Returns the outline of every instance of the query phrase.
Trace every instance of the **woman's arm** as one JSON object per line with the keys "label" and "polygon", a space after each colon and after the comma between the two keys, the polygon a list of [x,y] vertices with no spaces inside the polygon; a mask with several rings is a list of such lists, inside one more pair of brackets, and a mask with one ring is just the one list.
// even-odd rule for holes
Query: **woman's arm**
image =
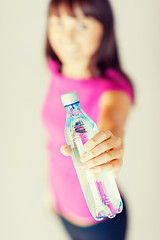
{"label": "woman's arm", "polygon": [[125,124],[131,107],[131,103],[130,99],[127,94],[121,91],[117,90],[107,92],[103,93],[101,97],[99,102],[101,110],[100,116],[98,122],[98,128],[100,131],[103,130],[109,130],[116,136],[123,138],[124,134]]}
{"label": "woman's arm", "polygon": [[[112,91],[106,92],[102,94],[99,104],[100,104],[101,111],[98,122],[97,126],[98,126],[99,131],[110,130],[113,135],[120,138],[121,139],[121,143],[117,149],[122,149],[122,153],[123,152],[124,146],[124,141],[125,126],[131,107],[132,107],[130,98],[129,97],[126,93],[118,90],[114,90]],[[116,178],[122,164],[122,158],[120,158],[118,163],[118,160],[117,163],[117,169],[115,165],[115,168],[114,173]]]}
{"label": "woman's arm", "polygon": [[109,130],[116,136],[121,138],[123,145],[123,141],[125,126],[131,107],[131,102],[127,94],[121,91],[115,90],[107,92],[106,92],[102,94],[99,104],[100,104],[101,111],[97,126],[98,126],[99,131],[104,130]]}
{"label": "woman's arm", "polygon": [[[81,160],[85,162],[81,165],[85,168],[89,169],[95,172],[99,172],[112,170],[116,178],[120,169],[122,165],[123,147],[123,141],[125,124],[131,107],[131,102],[129,96],[125,93],[121,91],[115,90],[113,91],[105,92],[101,97],[99,102],[101,110],[98,122],[98,126],[99,132],[93,137],[84,144],[84,149],[87,151],[81,156]],[[88,149],[86,148],[88,145]]]}
{"label": "woman's arm", "polygon": [[[99,102],[101,110],[97,125],[99,130],[99,131],[94,137],[89,140],[84,144],[84,148],[86,152],[80,157],[83,162],[82,167],[89,169],[95,172],[106,171],[112,170],[115,177],[116,177],[122,165],[123,145],[124,130],[126,121],[131,107],[131,102],[129,96],[125,93],[121,91],[115,90],[113,91],[105,92],[101,97]],[[67,145],[61,147],[61,151],[65,156],[70,155]]]}

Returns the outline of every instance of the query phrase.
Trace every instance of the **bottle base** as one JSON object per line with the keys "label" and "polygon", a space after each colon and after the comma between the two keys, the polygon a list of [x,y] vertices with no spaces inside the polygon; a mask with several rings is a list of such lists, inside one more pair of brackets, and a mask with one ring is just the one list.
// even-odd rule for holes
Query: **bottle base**
{"label": "bottle base", "polygon": [[[95,213],[96,211],[95,217],[94,217],[96,221],[102,221],[103,219],[107,217],[110,218],[114,218],[117,214],[122,212],[123,209],[123,205],[121,200],[119,206],[116,210],[113,206],[113,204],[111,207],[109,203],[109,205],[105,205],[105,207],[103,204],[103,208],[104,209],[97,210],[99,209],[95,209]],[[102,206],[100,207],[101,209],[102,207]]]}

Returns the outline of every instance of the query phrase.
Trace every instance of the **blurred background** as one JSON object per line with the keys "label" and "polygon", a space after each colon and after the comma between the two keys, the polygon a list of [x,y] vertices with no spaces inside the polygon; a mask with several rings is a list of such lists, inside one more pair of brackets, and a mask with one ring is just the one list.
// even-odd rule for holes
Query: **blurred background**
{"label": "blurred background", "polygon": [[[5,240],[33,240],[70,239],[60,222],[49,210],[47,196],[47,176],[48,158],[46,148],[46,133],[41,121],[41,108],[48,88],[49,76],[44,57],[44,44],[46,29],[48,0],[13,1],[1,0],[0,5],[0,191],[0,239]],[[159,105],[160,99],[160,85],[159,81],[160,75],[160,2],[156,0],[136,0],[132,1],[124,0],[110,0],[114,11],[116,32],[122,65],[125,70],[131,77],[136,87],[136,103],[130,114],[126,125],[125,142],[124,163],[117,179],[122,190],[125,194],[128,203],[129,213],[128,240],[151,239],[158,240],[160,232],[159,227],[159,217],[160,211],[158,204],[160,196],[159,177],[160,161],[158,152],[160,131],[159,125],[160,119]]]}

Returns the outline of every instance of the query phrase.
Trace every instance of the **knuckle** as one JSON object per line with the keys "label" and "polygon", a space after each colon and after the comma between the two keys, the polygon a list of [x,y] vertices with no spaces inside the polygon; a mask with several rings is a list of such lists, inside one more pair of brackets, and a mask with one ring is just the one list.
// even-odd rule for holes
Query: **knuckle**
{"label": "knuckle", "polygon": [[89,144],[92,146],[94,146],[96,142],[94,138],[92,139],[90,139]]}
{"label": "knuckle", "polygon": [[106,153],[108,161],[109,160],[110,160],[112,156],[111,152],[110,151]]}
{"label": "knuckle", "polygon": [[96,165],[96,159],[93,159],[92,162],[93,165]]}
{"label": "knuckle", "polygon": [[103,130],[101,132],[102,137],[107,138],[108,136],[107,131]]}
{"label": "knuckle", "polygon": [[91,162],[90,160],[88,164],[90,168],[93,167],[95,167],[96,163],[97,162],[93,159]]}
{"label": "knuckle", "polygon": [[112,169],[116,167],[116,165],[115,161],[112,161],[110,164]]}
{"label": "knuckle", "polygon": [[112,163],[107,163],[106,165],[106,169],[111,170],[112,170],[113,166],[112,167]]}
{"label": "knuckle", "polygon": [[124,149],[122,149],[124,148],[120,149],[120,155],[122,156],[124,153]]}
{"label": "knuckle", "polygon": [[108,150],[109,149],[111,148],[111,145],[107,140],[105,144]]}
{"label": "knuckle", "polygon": [[105,165],[105,167],[107,170],[111,170],[112,168],[111,164],[109,163]]}
{"label": "knuckle", "polygon": [[104,165],[103,167],[102,165],[98,167],[99,171],[103,171],[104,169]]}
{"label": "knuckle", "polygon": [[113,133],[109,130],[107,130],[107,135],[112,136],[113,136]]}
{"label": "knuckle", "polygon": [[117,137],[117,141],[119,145],[122,143],[122,139],[119,137]]}
{"label": "knuckle", "polygon": [[90,154],[91,159],[93,156],[94,158],[95,152],[94,150],[91,150],[89,156]]}
{"label": "knuckle", "polygon": [[123,159],[119,159],[121,160],[119,161],[120,167],[123,165]]}
{"label": "knuckle", "polygon": [[103,141],[102,144],[105,149],[106,149],[108,145],[107,146],[107,141]]}

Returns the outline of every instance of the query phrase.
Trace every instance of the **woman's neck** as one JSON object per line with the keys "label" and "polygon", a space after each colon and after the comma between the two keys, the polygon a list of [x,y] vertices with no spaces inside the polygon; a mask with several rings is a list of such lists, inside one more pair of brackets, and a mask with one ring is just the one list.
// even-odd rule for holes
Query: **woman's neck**
{"label": "woman's neck", "polygon": [[60,72],[65,76],[77,79],[83,79],[91,77],[100,75],[100,71],[95,67],[94,69],[94,73],[92,73],[88,66],[86,66],[82,64],[76,64],[78,65],[72,64],[70,65],[62,64],[61,70]]}

